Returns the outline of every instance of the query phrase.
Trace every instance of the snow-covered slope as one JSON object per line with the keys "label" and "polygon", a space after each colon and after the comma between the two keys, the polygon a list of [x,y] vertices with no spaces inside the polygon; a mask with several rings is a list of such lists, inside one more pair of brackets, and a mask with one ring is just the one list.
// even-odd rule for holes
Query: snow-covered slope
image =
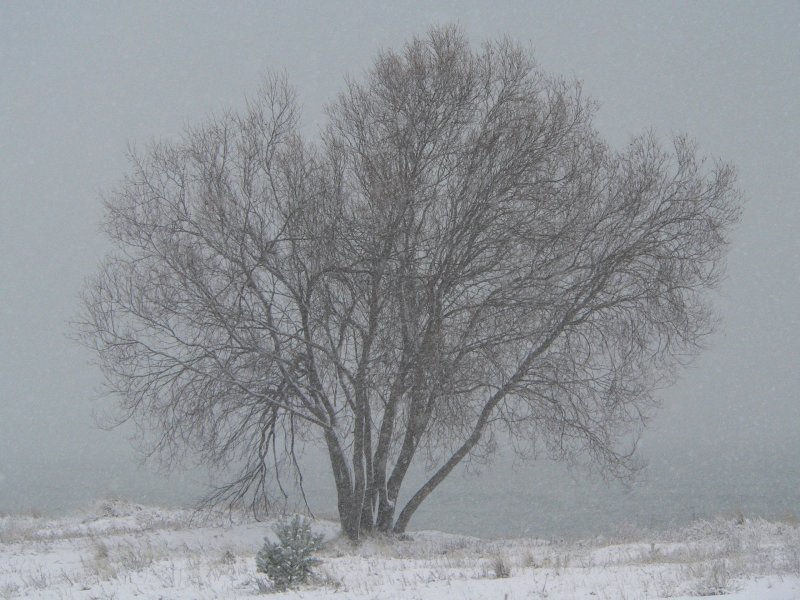
{"label": "snow-covered slope", "polygon": [[[705,595],[744,600],[800,600],[800,530],[797,523],[754,520],[698,522],[680,531],[632,534],[574,542],[531,540],[484,540],[435,532],[414,532],[402,539],[370,540],[355,548],[339,537],[337,524],[318,520],[314,527],[325,534],[328,542],[313,582],[270,598],[415,599],[433,600],[478,599],[583,599],[694,598]],[[97,599],[159,598],[164,599],[247,598],[270,592],[270,583],[264,575],[256,573],[254,557],[265,536],[273,536],[268,524],[251,522],[243,518],[162,509],[106,500],[83,514],[54,520],[29,516],[0,516],[0,598]]]}

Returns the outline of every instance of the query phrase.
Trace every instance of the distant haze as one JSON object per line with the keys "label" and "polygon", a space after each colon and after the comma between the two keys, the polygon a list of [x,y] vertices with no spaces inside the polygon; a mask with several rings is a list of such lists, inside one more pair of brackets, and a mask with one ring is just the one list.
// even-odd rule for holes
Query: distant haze
{"label": "distant haze", "polygon": [[[514,475],[510,458],[502,457],[481,476],[456,476],[432,496],[412,525],[491,535],[600,532],[626,521],[655,526],[722,511],[776,516],[800,510],[800,134],[800,3],[752,3],[436,2],[319,2],[302,3],[134,2],[65,5],[7,2],[0,5],[0,466],[0,510],[68,510],[104,495],[121,495],[148,502],[188,503],[202,491],[207,476],[198,469],[165,475],[141,465],[128,440],[131,430],[101,431],[94,417],[114,406],[108,399],[96,400],[101,378],[89,354],[68,339],[83,279],[94,271],[108,244],[97,231],[102,215],[100,193],[111,188],[126,172],[125,145],[176,136],[185,124],[201,121],[212,112],[240,107],[268,70],[284,71],[300,93],[309,134],[322,122],[323,107],[342,87],[346,74],[358,78],[381,47],[396,47],[433,24],[458,22],[475,44],[504,34],[531,45],[545,70],[583,80],[585,93],[599,101],[598,126],[612,146],[621,147],[631,135],[651,127],[662,139],[683,131],[694,138],[704,154],[736,164],[747,203],[730,252],[728,277],[715,299],[722,321],[705,354],[661,395],[664,405],[642,439],[641,454],[651,465],[630,494],[548,464],[520,465]],[[328,511],[332,506],[323,470],[308,482],[314,504]]]}

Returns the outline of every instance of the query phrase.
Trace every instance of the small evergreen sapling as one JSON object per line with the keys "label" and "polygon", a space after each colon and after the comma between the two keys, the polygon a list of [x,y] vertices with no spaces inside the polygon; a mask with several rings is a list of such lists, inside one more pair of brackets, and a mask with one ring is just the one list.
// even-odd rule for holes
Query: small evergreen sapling
{"label": "small evergreen sapling", "polygon": [[285,590],[298,583],[305,582],[311,572],[311,568],[322,562],[311,555],[322,548],[323,536],[312,534],[309,520],[296,516],[290,520],[281,522],[276,526],[275,531],[280,543],[273,543],[266,539],[264,545],[257,555],[256,560],[257,571],[266,574],[270,579],[277,590]]}

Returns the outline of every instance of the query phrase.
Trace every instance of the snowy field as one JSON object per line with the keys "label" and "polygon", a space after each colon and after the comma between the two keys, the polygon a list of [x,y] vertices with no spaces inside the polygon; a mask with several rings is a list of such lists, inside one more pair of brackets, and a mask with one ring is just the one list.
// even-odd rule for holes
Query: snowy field
{"label": "snowy field", "polygon": [[575,542],[524,539],[488,540],[431,532],[413,532],[402,539],[368,541],[355,548],[338,537],[338,525],[320,520],[314,526],[328,538],[314,581],[294,591],[272,594],[269,579],[256,572],[254,557],[266,535],[272,535],[268,524],[144,506],[105,500],[84,513],[57,519],[28,516],[0,516],[0,599],[126,599],[130,598],[177,599],[248,598],[269,594],[268,598],[373,600],[540,599],[633,600],[643,598],[693,598],[713,595],[718,598],[800,600],[800,528],[796,522],[771,522],[750,519],[701,521],[679,531],[651,533],[633,532]]}

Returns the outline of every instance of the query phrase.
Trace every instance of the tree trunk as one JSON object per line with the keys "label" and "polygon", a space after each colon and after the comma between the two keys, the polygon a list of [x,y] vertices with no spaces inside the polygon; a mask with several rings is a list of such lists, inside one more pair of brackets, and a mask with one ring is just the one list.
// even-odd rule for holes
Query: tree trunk
{"label": "tree trunk", "polygon": [[418,440],[417,434],[420,418],[417,414],[416,403],[412,401],[411,411],[400,453],[385,488],[385,493],[381,493],[377,521],[377,529],[385,533],[390,533],[392,529],[397,499],[400,488],[415,453]]}
{"label": "tree trunk", "polygon": [[337,493],[337,508],[343,533],[352,541],[357,541],[359,536],[358,519],[353,518],[353,512],[354,497],[351,476],[347,461],[336,434],[331,430],[326,430],[325,436]]}
{"label": "tree trunk", "polygon": [[366,485],[362,505],[360,521],[361,525],[361,530],[368,534],[372,532],[374,524],[375,485],[375,480],[372,449],[372,427],[371,412],[369,403],[367,402],[364,407],[364,441],[363,445],[364,465],[366,473]]}
{"label": "tree trunk", "polygon": [[393,534],[403,534],[411,518],[418,507],[427,497],[469,453],[479,441],[485,424],[484,420],[476,429],[470,437],[451,457],[412,497],[402,510],[392,530]]}

